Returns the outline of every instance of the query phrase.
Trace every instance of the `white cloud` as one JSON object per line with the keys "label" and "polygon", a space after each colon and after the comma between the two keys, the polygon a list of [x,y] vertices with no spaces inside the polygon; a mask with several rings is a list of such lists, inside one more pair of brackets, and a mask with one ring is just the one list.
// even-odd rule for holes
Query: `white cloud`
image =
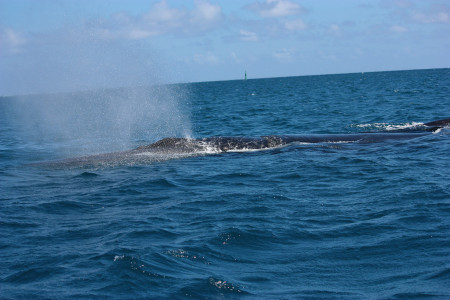
{"label": "white cloud", "polygon": [[128,39],[137,40],[165,34],[171,34],[180,36],[185,35],[194,35],[203,33],[216,27],[223,18],[221,7],[204,0],[197,0],[193,9],[179,9],[170,7],[166,0],[162,0],[154,4],[149,11],[142,15],[135,17],[122,13],[116,15],[109,19],[103,20],[94,24],[88,24],[86,30],[97,35],[98,38],[109,40],[118,39]]}
{"label": "white cloud", "polygon": [[231,59],[232,57],[233,61],[239,64],[240,64],[244,61],[242,59],[238,57],[238,55],[234,52],[231,53]]}
{"label": "white cloud", "polygon": [[119,39],[132,40],[139,40],[158,35],[159,33],[158,31],[154,31],[143,29],[136,27],[137,28],[130,27],[132,28],[116,29],[118,30],[104,28],[100,28],[88,29],[91,36],[88,38],[95,38],[107,41],[115,40]]}
{"label": "white cloud", "polygon": [[193,19],[202,22],[214,22],[219,21],[222,17],[222,13],[221,8],[219,5],[215,5],[203,0],[202,1],[198,0],[194,3],[196,3],[196,7],[194,11],[193,12]]}
{"label": "white cloud", "polygon": [[380,7],[388,9],[393,8],[399,8],[401,9],[413,7],[415,5],[409,0],[383,0],[379,2]]}
{"label": "white cloud", "polygon": [[203,65],[204,64],[215,65],[219,63],[220,63],[220,61],[219,57],[218,57],[211,52],[206,52],[208,53],[200,54],[195,54],[192,59],[192,60],[194,63]]}
{"label": "white cloud", "polygon": [[431,13],[417,12],[413,13],[412,19],[420,23],[430,24],[431,23],[450,23],[449,11],[441,11],[439,12],[429,12]]}
{"label": "white cloud", "polygon": [[12,46],[17,47],[15,46],[20,46],[26,43],[26,39],[18,32],[8,28],[9,29],[5,29],[6,42]]}
{"label": "white cloud", "polygon": [[27,43],[27,39],[21,33],[10,28],[5,28],[0,31],[0,52],[11,53],[19,53],[23,51],[23,46]]}
{"label": "white cloud", "polygon": [[255,42],[259,40],[258,35],[254,32],[252,32],[244,30],[240,30],[240,38],[242,41],[246,41]]}
{"label": "white cloud", "polygon": [[299,31],[303,30],[307,28],[307,25],[300,19],[295,19],[297,20],[286,21],[285,24],[285,28],[289,30],[295,31]]}
{"label": "white cloud", "polygon": [[290,15],[295,15],[301,13],[302,9],[299,4],[288,0],[265,0],[267,1],[262,3],[260,2],[256,2],[246,6],[247,9],[254,12],[258,14],[262,17],[282,17]]}
{"label": "white cloud", "polygon": [[142,39],[147,38],[155,34],[153,32],[139,29],[133,29],[127,32],[129,40],[130,39]]}
{"label": "white cloud", "polygon": [[179,20],[185,16],[185,12],[177,9],[170,8],[165,0],[163,0],[153,5],[152,9],[144,16],[145,21],[150,23],[163,22],[164,24],[168,24],[174,26],[179,26]]}
{"label": "white cloud", "polygon": [[331,24],[329,28],[329,32],[333,35],[337,36],[341,36],[342,34],[340,26],[336,24]]}
{"label": "white cloud", "polygon": [[273,57],[277,59],[278,61],[283,62],[292,62],[294,59],[295,51],[292,49],[282,49],[273,53]]}
{"label": "white cloud", "polygon": [[182,10],[171,8],[167,5],[166,1],[162,0],[154,5],[150,11],[145,17],[144,22],[136,22],[135,26],[141,26],[148,31],[153,31],[159,34],[169,33],[180,34],[193,34],[207,30],[211,28],[222,20],[222,11],[219,5],[212,4],[205,0],[199,0],[195,1],[195,7],[191,10]]}
{"label": "white cloud", "polygon": [[423,2],[420,6],[412,1],[408,0],[384,0],[379,3],[381,8],[393,10],[393,14],[397,17],[409,22],[412,21],[420,23],[425,24],[437,23],[446,24],[450,23],[450,6],[446,4],[433,4],[433,1],[416,1],[419,2]]}
{"label": "white cloud", "polygon": [[407,28],[402,26],[395,25],[390,27],[390,31],[398,33],[402,33],[407,31],[408,30]]}

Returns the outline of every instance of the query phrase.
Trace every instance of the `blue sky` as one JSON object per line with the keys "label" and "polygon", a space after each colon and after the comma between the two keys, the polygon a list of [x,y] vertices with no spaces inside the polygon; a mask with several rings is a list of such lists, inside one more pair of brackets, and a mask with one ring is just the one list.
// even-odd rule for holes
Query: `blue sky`
{"label": "blue sky", "polygon": [[186,0],[147,1],[140,0],[0,0],[0,95],[68,91],[107,87],[132,86],[160,83],[242,79],[245,71],[252,78],[411,69],[450,67],[450,4],[448,0],[239,0]]}

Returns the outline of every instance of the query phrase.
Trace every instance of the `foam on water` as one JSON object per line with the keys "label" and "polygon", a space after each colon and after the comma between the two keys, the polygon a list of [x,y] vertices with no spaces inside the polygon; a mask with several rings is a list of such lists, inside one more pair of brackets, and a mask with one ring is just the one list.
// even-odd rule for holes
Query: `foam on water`
{"label": "foam on water", "polygon": [[416,129],[425,128],[424,123],[418,122],[412,122],[408,123],[399,124],[383,123],[376,123],[360,124],[356,124],[352,125],[353,127],[367,129],[385,131],[394,131],[408,129]]}

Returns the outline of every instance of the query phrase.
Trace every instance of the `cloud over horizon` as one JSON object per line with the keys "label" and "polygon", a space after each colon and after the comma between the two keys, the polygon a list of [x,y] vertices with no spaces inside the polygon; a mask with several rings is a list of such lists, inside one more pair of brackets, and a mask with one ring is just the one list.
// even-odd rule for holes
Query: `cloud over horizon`
{"label": "cloud over horizon", "polygon": [[282,17],[292,15],[299,15],[302,11],[302,7],[297,3],[292,1],[286,0],[267,0],[264,2],[255,2],[245,6],[245,8],[265,18],[278,17]]}
{"label": "cloud over horizon", "polygon": [[177,36],[183,36],[198,35],[210,30],[219,25],[223,18],[221,7],[204,0],[196,0],[194,8],[190,10],[170,7],[166,0],[162,0],[153,4],[150,10],[138,16],[134,16],[124,13],[119,13],[107,19],[98,21],[90,25],[92,32],[100,38],[107,39],[127,39],[136,40],[169,34]]}
{"label": "cloud over horizon", "polygon": [[[214,80],[239,78],[244,68],[254,77],[262,77],[413,68],[446,67],[450,64],[446,54],[450,42],[447,37],[450,33],[450,6],[443,0],[420,1],[416,0],[383,0],[371,2],[288,0],[245,0],[241,3],[209,0],[177,1],[164,0],[145,2],[137,1],[117,2],[112,9],[109,1],[93,0],[91,6],[106,13],[98,14],[95,10],[76,14],[65,21],[60,19],[62,14],[70,15],[79,8],[72,2],[22,0],[30,7],[24,12],[12,2],[0,0],[0,87],[0,94],[23,93],[40,91],[80,89],[98,86],[113,86],[152,83],[168,80],[169,82]],[[34,14],[31,23],[27,22],[27,15],[30,11]],[[8,15],[5,6],[14,14]],[[46,18],[53,22],[46,25]]]}

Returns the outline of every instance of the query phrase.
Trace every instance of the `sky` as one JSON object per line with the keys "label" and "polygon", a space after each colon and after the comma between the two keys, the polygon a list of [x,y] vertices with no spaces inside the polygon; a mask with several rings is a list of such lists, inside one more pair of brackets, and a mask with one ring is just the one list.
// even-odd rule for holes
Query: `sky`
{"label": "sky", "polygon": [[152,84],[243,79],[245,71],[249,78],[274,77],[450,67],[450,1],[444,0],[185,0],[0,0],[0,96],[24,94],[84,90],[102,88],[140,86]]}

